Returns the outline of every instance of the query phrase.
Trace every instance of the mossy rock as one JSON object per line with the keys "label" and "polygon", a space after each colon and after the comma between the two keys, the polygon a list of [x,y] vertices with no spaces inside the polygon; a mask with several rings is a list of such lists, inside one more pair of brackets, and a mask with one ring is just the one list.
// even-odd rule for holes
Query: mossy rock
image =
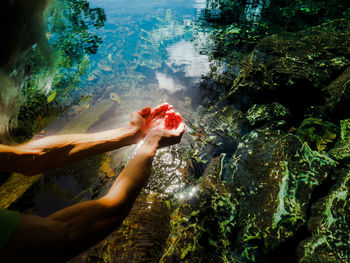
{"label": "mossy rock", "polygon": [[340,138],[334,147],[334,148],[329,151],[330,155],[337,160],[344,162],[349,162],[350,160],[350,119],[345,119],[347,120],[341,120],[340,123]]}
{"label": "mossy rock", "polygon": [[303,263],[345,263],[350,262],[350,206],[349,202],[350,198],[350,169],[346,168],[341,174],[336,184],[327,196],[321,199],[312,206],[311,218],[308,223],[308,228],[311,233],[311,237],[301,243],[298,249],[298,254],[299,258],[298,262]]}
{"label": "mossy rock", "polygon": [[274,102],[270,104],[261,104],[263,105],[256,104],[251,107],[248,111],[246,117],[250,124],[250,125],[255,126],[261,126],[265,124],[268,124],[276,127],[281,126],[282,126],[286,123],[285,120],[286,118],[287,120],[290,115],[290,113],[288,109],[279,103]]}
{"label": "mossy rock", "polygon": [[311,148],[317,150],[321,152],[329,148],[332,143],[339,137],[340,131],[339,127],[333,123],[317,118],[307,118],[302,122],[300,126],[297,130],[297,136],[308,143]]}
{"label": "mossy rock", "polygon": [[166,248],[160,262],[168,263],[173,262],[214,262],[212,263],[236,262],[237,257],[235,254],[233,244],[231,241],[234,237],[234,230],[236,217],[236,201],[230,192],[230,188],[228,184],[221,181],[224,154],[212,159],[199,182],[197,188],[190,189],[188,193],[184,193],[184,196],[177,209],[171,214],[171,232],[166,243]]}
{"label": "mossy rock", "polygon": [[[295,114],[302,116],[307,108],[311,105],[320,105],[326,104],[329,111],[333,111],[340,104],[345,105],[349,98],[347,84],[342,89],[336,85],[330,86],[329,84],[343,74],[350,65],[350,20],[339,19],[295,33],[285,33],[268,37],[260,42],[243,63],[241,72],[235,80],[227,97],[240,106],[240,109],[246,110],[253,104],[264,104],[276,101],[288,107]],[[341,83],[348,83],[348,74],[342,78]]]}
{"label": "mossy rock", "polygon": [[[265,129],[252,132],[243,138],[231,160],[231,164],[234,170],[233,181],[236,194],[238,213],[237,225],[239,229],[236,245],[243,257],[253,260],[258,253],[265,254],[271,252],[287,240],[294,238],[297,231],[306,224],[306,214],[313,190],[323,182],[328,175],[331,168],[335,166],[336,162],[328,157],[312,150],[295,136],[291,134],[285,134],[279,131]],[[252,246],[251,244],[261,244]],[[295,251],[290,252],[295,255]]]}

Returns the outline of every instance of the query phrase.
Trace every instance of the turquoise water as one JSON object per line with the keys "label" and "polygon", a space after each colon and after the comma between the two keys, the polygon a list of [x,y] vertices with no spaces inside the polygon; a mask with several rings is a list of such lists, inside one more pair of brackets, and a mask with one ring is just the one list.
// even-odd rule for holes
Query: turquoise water
{"label": "turquoise water", "polygon": [[[203,51],[203,47],[208,44],[206,32],[194,24],[205,7],[205,1],[91,1],[91,7],[101,7],[106,11],[107,19],[103,27],[96,30],[96,34],[103,39],[96,54],[89,55],[88,69],[72,96],[84,98],[79,102],[71,105],[69,109],[38,134],[36,138],[57,134],[96,132],[116,128],[128,124],[130,113],[146,106],[155,106],[164,102],[170,103],[182,114],[187,125],[186,132],[180,144],[166,149],[159,150],[153,166],[153,175],[145,188],[145,192],[154,191],[179,199],[183,198],[195,188],[195,180],[186,174],[186,167],[193,164],[188,158],[198,143],[194,134],[202,131],[197,122],[201,117],[196,111],[203,98],[203,91],[200,87],[202,77],[209,72],[209,58]],[[58,169],[45,175],[36,189],[22,200],[33,200],[27,211],[34,211],[43,216],[74,203],[100,196],[108,189],[115,177],[135,153],[137,146],[128,147],[102,156],[94,157],[80,163]],[[213,143],[205,153],[198,152],[198,158],[209,159],[216,154],[216,147]],[[198,163],[197,168],[191,171],[195,177],[199,177],[207,161],[203,160]],[[208,112],[202,108],[201,113]]]}

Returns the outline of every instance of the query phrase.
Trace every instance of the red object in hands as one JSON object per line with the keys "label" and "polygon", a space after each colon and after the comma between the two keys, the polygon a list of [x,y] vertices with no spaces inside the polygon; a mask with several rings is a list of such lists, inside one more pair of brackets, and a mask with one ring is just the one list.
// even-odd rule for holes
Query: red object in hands
{"label": "red object in hands", "polygon": [[169,110],[171,111],[167,111],[166,114],[164,121],[164,128],[168,130],[173,130],[178,128],[179,126],[183,121],[183,120],[180,114],[175,112],[174,110]]}

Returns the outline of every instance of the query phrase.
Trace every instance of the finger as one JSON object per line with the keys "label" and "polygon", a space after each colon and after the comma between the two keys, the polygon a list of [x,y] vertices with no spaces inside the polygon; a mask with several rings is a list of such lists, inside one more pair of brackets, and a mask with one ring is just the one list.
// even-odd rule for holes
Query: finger
{"label": "finger", "polygon": [[139,112],[132,112],[130,118],[132,120],[136,118],[136,116],[140,114]]}
{"label": "finger", "polygon": [[169,119],[170,121],[169,116],[166,116],[164,120],[165,124],[165,128],[168,128],[169,126]]}
{"label": "finger", "polygon": [[175,111],[173,110],[168,110],[166,113],[172,120],[175,116]]}
{"label": "finger", "polygon": [[161,104],[160,106],[162,110],[167,109],[168,109],[170,105],[169,104],[165,102],[166,103]]}
{"label": "finger", "polygon": [[157,114],[162,111],[167,111],[169,107],[169,104],[168,103],[164,103],[162,104],[157,106],[151,111],[151,115],[153,116]]}
{"label": "finger", "polygon": [[183,122],[182,115],[181,117],[180,113],[176,113],[175,115],[176,121],[180,123],[182,120]]}
{"label": "finger", "polygon": [[140,116],[144,116],[150,113],[151,112],[151,108],[149,107],[147,107],[142,109],[138,112],[142,115]]}

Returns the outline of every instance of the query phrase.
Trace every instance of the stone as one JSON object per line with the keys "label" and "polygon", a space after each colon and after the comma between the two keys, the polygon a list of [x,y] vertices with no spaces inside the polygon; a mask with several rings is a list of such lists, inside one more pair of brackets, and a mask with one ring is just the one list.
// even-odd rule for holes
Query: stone
{"label": "stone", "polygon": [[340,139],[334,147],[329,152],[330,155],[337,160],[344,162],[349,162],[350,160],[350,119],[345,119],[347,120],[341,120],[340,123]]}
{"label": "stone", "polygon": [[231,241],[234,235],[234,231],[236,211],[236,204],[230,191],[230,186],[226,183],[221,181],[224,155],[223,154],[211,160],[198,184],[197,189],[193,188],[183,194],[179,206],[171,215],[171,232],[166,243],[166,248],[160,262],[189,262],[237,262]]}
{"label": "stone", "polygon": [[[243,257],[253,261],[258,251],[265,253],[270,252],[287,240],[294,237],[296,231],[306,224],[306,217],[307,209],[313,190],[323,182],[336,162],[330,158],[317,152],[311,150],[307,144],[302,142],[295,136],[291,134],[285,134],[280,131],[275,131],[267,129],[253,131],[243,138],[231,160],[230,164],[233,168],[233,187],[238,206],[237,226],[239,230],[237,237],[236,246]],[[251,242],[262,244],[258,246],[250,246]]]}
{"label": "stone", "polygon": [[34,185],[36,184],[36,183],[40,178],[42,174],[40,174],[33,176],[27,176],[20,174],[16,173],[12,173],[8,179],[0,186],[0,208],[8,208],[25,194],[26,191]]}
{"label": "stone", "polygon": [[334,142],[336,138],[338,138],[340,134],[340,130],[338,126],[331,122],[327,121],[317,118],[307,118],[302,122],[300,126],[297,130],[297,136],[308,143],[311,148],[317,150],[321,152],[328,149],[330,144]]}
{"label": "stone", "polygon": [[349,117],[347,114],[347,103],[350,98],[350,67],[348,67],[342,74],[328,85],[324,90],[327,94],[326,99],[326,104],[330,111],[337,113],[333,115],[338,115],[337,118],[345,118]]}
{"label": "stone", "polygon": [[[320,105],[325,103],[328,111],[333,112],[340,105],[347,105],[348,99],[348,86],[350,58],[350,20],[339,19],[295,33],[285,33],[268,37],[262,40],[248,56],[244,62],[241,70],[234,82],[229,93],[228,98],[235,103],[241,105],[239,109],[246,110],[254,104],[264,104],[276,101],[291,109],[292,115],[303,115],[306,109],[312,105]],[[337,83],[343,83],[343,85],[328,84],[340,77]]]}
{"label": "stone", "polygon": [[270,104],[261,104],[263,105],[256,104],[251,107],[247,112],[246,117],[248,120],[251,126],[261,126],[268,123],[274,126],[277,126],[282,125],[286,122],[284,120],[288,118],[290,115],[290,113],[288,109],[279,103],[274,102]]}
{"label": "stone", "polygon": [[308,223],[308,228],[311,233],[311,237],[301,242],[298,248],[298,262],[303,263],[345,263],[350,262],[350,206],[349,202],[350,198],[350,171],[349,167],[342,171],[338,180],[331,190],[328,195],[317,201],[312,207],[311,218]]}

